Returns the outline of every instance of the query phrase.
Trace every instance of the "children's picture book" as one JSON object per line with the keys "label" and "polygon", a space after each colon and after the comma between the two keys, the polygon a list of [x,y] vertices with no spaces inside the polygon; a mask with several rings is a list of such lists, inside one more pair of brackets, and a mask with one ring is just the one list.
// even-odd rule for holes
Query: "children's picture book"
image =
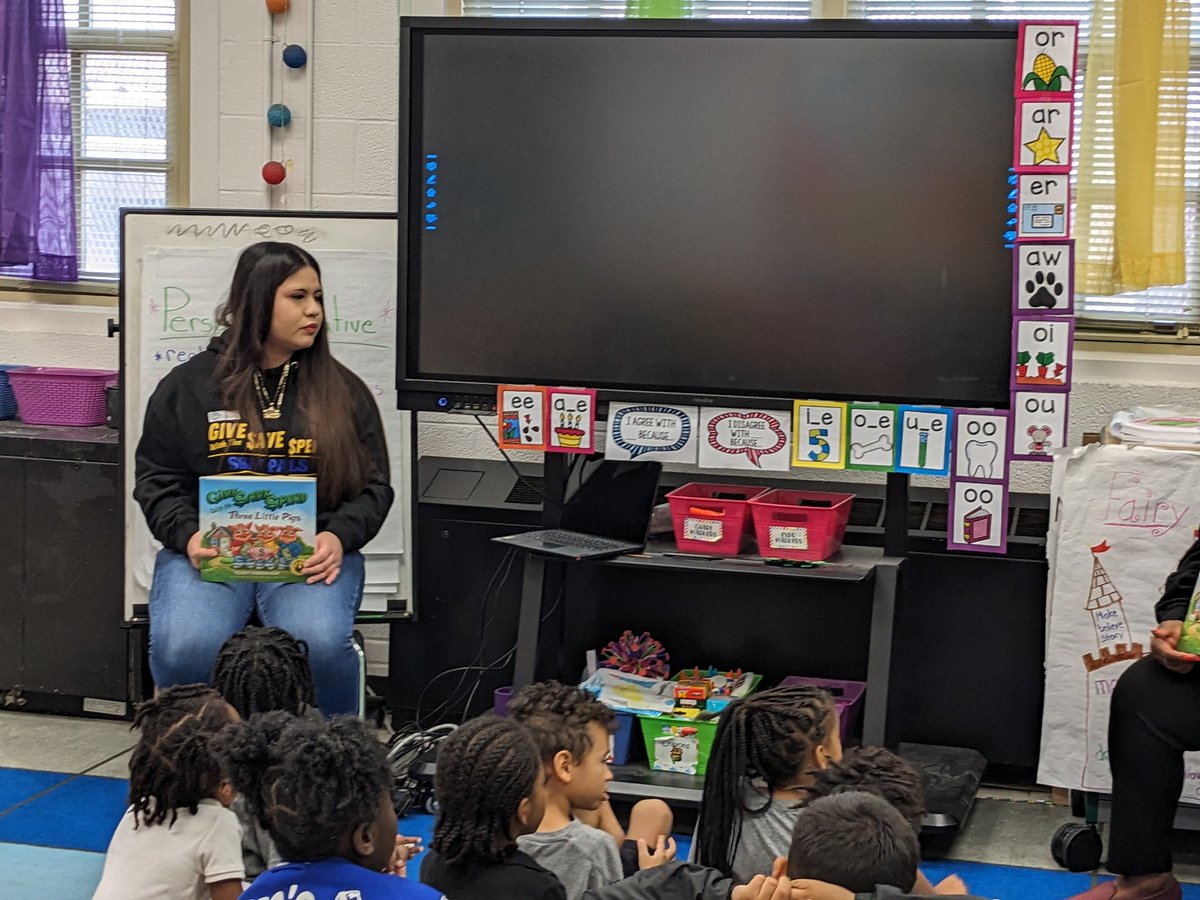
{"label": "children's picture book", "polygon": [[316,529],[316,478],[241,475],[200,477],[199,490],[199,516],[202,547],[218,550],[218,555],[201,561],[201,580],[216,582],[303,582],[302,569],[314,552]]}

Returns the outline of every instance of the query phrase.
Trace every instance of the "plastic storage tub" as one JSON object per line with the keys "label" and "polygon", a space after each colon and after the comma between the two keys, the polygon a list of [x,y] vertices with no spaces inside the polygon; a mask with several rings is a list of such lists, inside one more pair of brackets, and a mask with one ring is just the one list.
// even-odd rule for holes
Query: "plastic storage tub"
{"label": "plastic storage tub", "polygon": [[65,368],[31,367],[10,369],[7,374],[13,388],[22,420],[29,424],[83,426],[103,425],[106,420],[105,386],[117,380],[118,375],[116,371]]}
{"label": "plastic storage tub", "polygon": [[648,765],[653,770],[703,776],[706,772],[717,727],[717,721],[663,716],[638,715],[647,753]]}
{"label": "plastic storage tub", "polygon": [[766,491],[762,487],[694,482],[685,485],[667,494],[673,521],[677,547],[682,551],[715,555],[738,555],[751,538],[751,520],[748,502]]}
{"label": "plastic storage tub", "polygon": [[758,542],[759,552],[763,557],[815,561],[828,559],[840,551],[854,495],[850,494],[787,490],[780,489],[765,492],[749,502]]}
{"label": "plastic storage tub", "polygon": [[9,371],[19,367],[11,365],[0,365],[0,420],[13,419],[17,414],[17,404],[8,375]]}
{"label": "plastic storage tub", "polygon": [[795,676],[790,676],[780,682],[780,686],[802,685],[822,688],[833,695],[840,722],[840,737],[844,743],[849,740],[857,724],[862,706],[862,699],[867,687],[865,682],[833,680]]}

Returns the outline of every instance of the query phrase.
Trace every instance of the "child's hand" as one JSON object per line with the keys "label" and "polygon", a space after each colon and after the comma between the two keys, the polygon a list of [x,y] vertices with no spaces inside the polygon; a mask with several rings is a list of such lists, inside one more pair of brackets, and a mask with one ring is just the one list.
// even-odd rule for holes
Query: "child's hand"
{"label": "child's hand", "polygon": [[933,889],[934,894],[939,895],[950,895],[961,896],[969,894],[968,889],[963,879],[956,875],[950,875],[937,884]]}
{"label": "child's hand", "polygon": [[756,875],[749,884],[734,887],[730,896],[730,900],[791,900],[795,896],[793,890],[793,883],[786,877],[779,878],[762,875]]}
{"label": "child's hand", "polygon": [[819,881],[801,879],[792,881],[792,900],[854,900],[854,894],[847,889]]}
{"label": "child's hand", "polygon": [[663,865],[675,859],[677,850],[676,843],[672,837],[666,837],[659,835],[655,848],[650,848],[644,839],[638,839],[638,847],[639,869],[643,870]]}
{"label": "child's hand", "polygon": [[402,877],[406,877],[407,867],[407,862],[423,850],[420,838],[397,835],[396,842],[388,868],[388,873]]}

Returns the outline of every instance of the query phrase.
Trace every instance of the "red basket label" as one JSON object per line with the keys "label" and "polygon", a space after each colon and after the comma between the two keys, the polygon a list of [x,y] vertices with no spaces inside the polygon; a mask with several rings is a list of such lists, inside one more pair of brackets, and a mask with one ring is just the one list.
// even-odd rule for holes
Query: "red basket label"
{"label": "red basket label", "polygon": [[709,519],[690,517],[683,517],[683,536],[685,540],[709,543],[719,543],[724,540],[723,521],[719,519]]}
{"label": "red basket label", "polygon": [[792,526],[785,526],[771,525],[769,529],[769,548],[777,550],[809,550],[809,531],[808,527]]}

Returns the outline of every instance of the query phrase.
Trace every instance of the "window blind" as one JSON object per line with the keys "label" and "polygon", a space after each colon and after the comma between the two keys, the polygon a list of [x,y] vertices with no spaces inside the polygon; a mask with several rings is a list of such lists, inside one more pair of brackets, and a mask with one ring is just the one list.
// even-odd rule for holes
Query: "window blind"
{"label": "window blind", "polygon": [[[628,4],[622,0],[463,0],[463,16],[504,16],[598,18],[624,18]],[[693,0],[686,4],[692,18],[772,18],[797,19],[808,18],[811,13],[811,0]]]}
{"label": "window blind", "polygon": [[78,222],[80,279],[110,280],[119,271],[119,209],[123,206],[164,206],[176,199],[179,92],[179,57],[176,0],[64,0],[72,62],[72,102],[76,168],[76,213]]}
{"label": "window blind", "polygon": [[[1157,286],[1145,291],[1108,296],[1077,296],[1077,316],[1084,327],[1143,330],[1154,329],[1169,331],[1182,326],[1200,326],[1200,4],[1192,12],[1192,62],[1187,105],[1187,141],[1185,154],[1187,283],[1177,286]],[[1093,33],[1113,33],[1116,21],[1091,22],[1092,0],[884,0],[850,0],[849,12],[851,16],[875,19],[951,19],[984,18],[998,20],[1066,18],[1080,20],[1080,62],[1086,67],[1088,41]],[[1099,112],[1108,111],[1107,128],[1102,116],[1088,146],[1081,146],[1082,92],[1084,80],[1081,74],[1076,87],[1075,158],[1086,152],[1096,161],[1096,186],[1114,184],[1114,143],[1111,128],[1111,85],[1103,83],[1099,86]],[[1112,233],[1113,207],[1094,208],[1090,228],[1094,234]]]}

